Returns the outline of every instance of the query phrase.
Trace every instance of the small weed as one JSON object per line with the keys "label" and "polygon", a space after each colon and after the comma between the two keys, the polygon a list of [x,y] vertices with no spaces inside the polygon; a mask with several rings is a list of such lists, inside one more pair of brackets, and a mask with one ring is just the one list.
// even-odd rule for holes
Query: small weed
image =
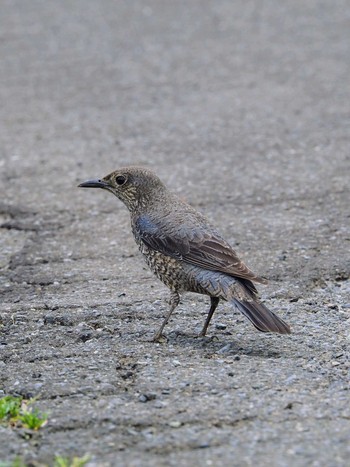
{"label": "small weed", "polygon": [[6,396],[0,399],[0,420],[9,420],[9,419],[18,417],[21,408],[22,398],[20,397]]}
{"label": "small weed", "polygon": [[46,423],[47,419],[47,414],[43,413],[41,413],[36,409],[29,409],[25,411],[20,415],[19,416],[19,420],[22,422],[23,426],[32,430],[37,430],[43,426]]}
{"label": "small weed", "polygon": [[71,460],[67,458],[61,456],[57,456],[55,457],[53,467],[82,467],[89,461],[90,457],[89,455],[86,455],[82,457],[75,457]]}
{"label": "small weed", "polygon": [[[21,397],[6,396],[0,399],[0,422],[14,426],[21,426],[33,430],[37,430],[45,424],[47,420],[47,414],[41,413],[36,409],[29,408],[29,405],[36,401],[33,399],[26,401]],[[12,467],[17,467],[15,463]]]}
{"label": "small weed", "polygon": [[18,457],[11,462],[4,462],[0,461],[0,467],[27,467],[25,463],[19,458]]}
{"label": "small weed", "polygon": [[[71,460],[67,458],[60,456],[55,456],[52,467],[83,467],[89,461],[90,457],[88,454],[83,457],[75,457]],[[29,467],[21,458],[17,458],[10,462],[4,462],[0,461],[0,467]],[[44,467],[44,464],[39,464],[43,467]],[[49,465],[45,466],[46,467],[50,467]]]}

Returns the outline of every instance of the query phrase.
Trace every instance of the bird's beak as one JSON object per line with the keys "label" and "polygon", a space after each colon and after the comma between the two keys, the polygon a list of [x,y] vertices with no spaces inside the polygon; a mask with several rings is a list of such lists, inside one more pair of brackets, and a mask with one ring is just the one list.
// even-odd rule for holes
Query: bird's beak
{"label": "bird's beak", "polygon": [[90,179],[92,180],[88,180],[78,185],[78,187],[91,188],[102,188],[106,189],[110,188],[110,185],[106,182],[102,180],[98,179]]}

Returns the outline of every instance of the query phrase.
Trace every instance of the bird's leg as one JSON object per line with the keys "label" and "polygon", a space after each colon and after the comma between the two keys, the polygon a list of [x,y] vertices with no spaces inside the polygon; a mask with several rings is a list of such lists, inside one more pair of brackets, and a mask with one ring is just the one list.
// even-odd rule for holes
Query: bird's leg
{"label": "bird's leg", "polygon": [[211,297],[213,296],[210,297],[211,301],[211,306],[209,311],[204,325],[202,330],[199,335],[200,337],[204,337],[206,335],[207,329],[208,327],[215,310],[217,307],[219,303],[220,299],[217,297]]}
{"label": "bird's leg", "polygon": [[165,326],[168,322],[171,315],[180,302],[180,298],[179,294],[175,291],[171,291],[170,300],[170,308],[162,324],[159,329],[156,333],[153,338],[154,343],[155,342],[159,341],[162,335],[163,330]]}

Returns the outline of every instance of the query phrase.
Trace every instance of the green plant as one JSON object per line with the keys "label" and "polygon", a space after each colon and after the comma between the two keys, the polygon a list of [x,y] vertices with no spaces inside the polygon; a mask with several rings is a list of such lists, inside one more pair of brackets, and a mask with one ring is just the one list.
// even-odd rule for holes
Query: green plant
{"label": "green plant", "polygon": [[[73,457],[73,459],[69,459],[68,457],[64,457],[56,455],[53,461],[52,467],[83,467],[89,460],[90,458],[89,454],[82,457]],[[0,467],[29,467],[19,456],[10,462],[8,461],[0,461]],[[41,465],[44,467],[44,464],[39,464]],[[47,464],[45,467],[49,467]]]}
{"label": "green plant", "polygon": [[25,463],[18,457],[11,462],[4,462],[0,461],[0,467],[27,467]]}
{"label": "green plant", "polygon": [[[37,430],[47,422],[47,414],[43,413],[40,413],[38,409],[29,408],[29,405],[36,401],[36,399],[24,400],[22,397],[6,396],[0,399],[0,422],[14,426],[21,426],[33,430]],[[15,463],[12,467],[17,467]]]}
{"label": "green plant", "polygon": [[84,456],[82,457],[75,457],[71,460],[68,458],[60,456],[55,456],[53,467],[82,467],[87,463],[90,458],[89,454]]}
{"label": "green plant", "polygon": [[22,412],[23,413],[19,415],[19,419],[22,423],[24,427],[34,430],[37,430],[45,424],[47,420],[47,414],[43,413],[40,413],[38,409],[26,409],[26,410]]}
{"label": "green plant", "polygon": [[20,412],[22,402],[22,398],[20,397],[6,396],[0,399],[0,420],[9,420],[9,419],[18,417],[18,416]]}

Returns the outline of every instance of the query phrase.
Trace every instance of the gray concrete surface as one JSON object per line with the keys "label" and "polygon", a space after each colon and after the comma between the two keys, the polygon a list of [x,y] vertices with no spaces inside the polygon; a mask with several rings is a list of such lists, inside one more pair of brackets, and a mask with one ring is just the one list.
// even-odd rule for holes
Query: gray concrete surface
{"label": "gray concrete surface", "polygon": [[[90,466],[346,466],[350,456],[350,392],[349,379],[350,310],[349,285],[350,64],[349,1],[176,1],[2,0],[0,4],[0,76],[1,226],[0,393],[39,397],[38,406],[50,414],[47,426],[28,437],[21,430],[0,426],[1,461],[10,461],[19,455],[28,465],[51,465],[54,455],[79,456],[90,453]],[[253,270],[270,278],[270,285],[260,288],[262,299],[294,327],[291,337],[260,334],[234,310],[221,304],[205,339],[195,338],[203,323],[208,304],[204,296],[186,295],[166,330],[168,341],[158,345],[148,342],[165,313],[167,290],[145,267],[131,238],[127,210],[108,193],[76,189],[77,183],[92,176],[102,176],[126,164],[143,164],[155,170],[168,186],[210,217]]]}

